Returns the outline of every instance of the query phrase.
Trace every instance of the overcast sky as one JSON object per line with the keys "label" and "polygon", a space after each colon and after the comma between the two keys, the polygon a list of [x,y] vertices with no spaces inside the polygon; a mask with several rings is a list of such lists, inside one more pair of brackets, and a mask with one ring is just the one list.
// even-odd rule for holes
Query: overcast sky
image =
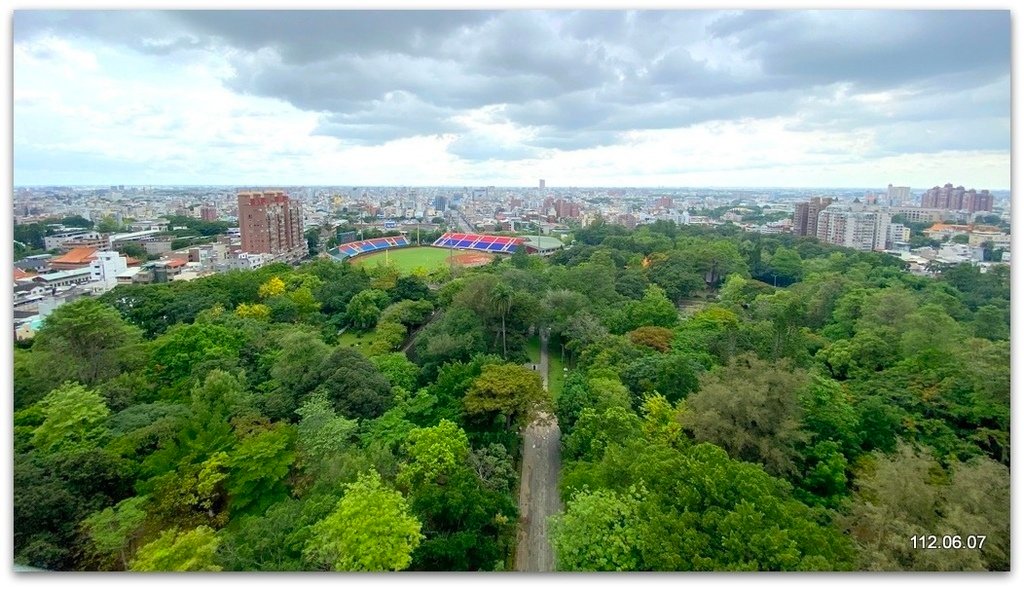
{"label": "overcast sky", "polygon": [[542,177],[551,186],[699,186],[884,187],[887,183],[923,188],[947,182],[978,188],[1003,189],[1010,185],[1010,13],[1006,11],[847,11],[718,12],[706,11],[161,12],[21,11],[14,15],[14,183],[19,184],[462,185],[533,185]]}

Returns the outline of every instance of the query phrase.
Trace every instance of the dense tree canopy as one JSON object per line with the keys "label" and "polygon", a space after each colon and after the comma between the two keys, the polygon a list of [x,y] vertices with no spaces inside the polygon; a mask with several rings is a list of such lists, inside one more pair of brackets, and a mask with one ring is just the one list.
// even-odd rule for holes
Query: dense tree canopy
{"label": "dense tree canopy", "polygon": [[[14,561],[55,570],[509,570],[515,565],[522,428],[536,409],[555,413],[562,431],[561,495],[565,508],[550,528],[558,568],[565,570],[1007,570],[1009,565],[1010,363],[1009,269],[951,265],[936,276],[914,276],[895,256],[837,248],[809,238],[745,233],[735,226],[710,228],[659,221],[632,231],[601,220],[573,232],[574,243],[549,257],[510,255],[483,266],[404,274],[393,265],[365,266],[319,259],[162,284],[121,285],[97,298],[86,297],[55,309],[33,340],[14,349]],[[914,534],[985,535],[983,548],[951,552],[916,550],[907,543]],[[205,238],[220,227],[192,223],[181,238]],[[543,340],[548,350],[547,389],[537,368]],[[27,244],[42,240],[41,228],[18,227]]]}

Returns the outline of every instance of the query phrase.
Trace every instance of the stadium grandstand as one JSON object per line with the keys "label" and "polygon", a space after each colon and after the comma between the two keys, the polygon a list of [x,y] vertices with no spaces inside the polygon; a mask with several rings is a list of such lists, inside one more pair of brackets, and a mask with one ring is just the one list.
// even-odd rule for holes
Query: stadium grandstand
{"label": "stadium grandstand", "polygon": [[456,249],[468,249],[496,253],[513,253],[520,249],[525,240],[520,237],[515,237],[447,232],[434,242],[432,246]]}
{"label": "stadium grandstand", "polygon": [[371,252],[400,247],[405,247],[411,244],[405,236],[395,236],[393,237],[384,237],[346,243],[339,246],[328,251],[331,256],[337,259],[344,259]]}
{"label": "stadium grandstand", "polygon": [[548,256],[563,248],[564,244],[561,240],[555,237],[545,236],[530,236],[525,239],[525,245],[527,253],[532,254],[539,254],[543,256]]}

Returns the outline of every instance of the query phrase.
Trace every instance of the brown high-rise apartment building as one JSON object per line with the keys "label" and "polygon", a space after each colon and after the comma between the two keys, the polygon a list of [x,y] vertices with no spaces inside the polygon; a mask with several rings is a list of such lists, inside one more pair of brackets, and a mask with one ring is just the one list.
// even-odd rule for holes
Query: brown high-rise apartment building
{"label": "brown high-rise apartment building", "polygon": [[962,185],[954,188],[950,182],[941,187],[936,186],[922,194],[922,207],[947,210],[965,210],[971,213],[979,211],[991,211],[993,203],[991,193],[987,190],[977,191],[973,189],[966,191]]}
{"label": "brown high-rise apartment building", "polygon": [[200,209],[200,216],[201,220],[209,222],[217,221],[218,217],[218,212],[216,207],[211,204],[203,204]]}
{"label": "brown high-rise apartment building", "polygon": [[580,209],[578,203],[568,201],[561,199],[559,199],[554,202],[554,206],[557,218],[578,218],[580,215]]}
{"label": "brown high-rise apartment building", "polygon": [[815,197],[804,203],[797,203],[793,219],[793,226],[792,230],[793,234],[801,236],[809,236],[813,237],[817,236],[818,217],[820,212],[832,203],[834,199],[827,197]]}
{"label": "brown high-rise apartment building", "polygon": [[985,189],[977,192],[972,188],[965,198],[964,206],[970,214],[981,211],[991,212],[993,209],[993,198],[989,190]]}
{"label": "brown high-rise apartment building", "polygon": [[286,261],[297,261],[308,255],[307,243],[303,234],[301,204],[289,198],[285,191],[247,191],[238,193],[238,215],[242,241],[242,251],[252,253],[267,253]]}

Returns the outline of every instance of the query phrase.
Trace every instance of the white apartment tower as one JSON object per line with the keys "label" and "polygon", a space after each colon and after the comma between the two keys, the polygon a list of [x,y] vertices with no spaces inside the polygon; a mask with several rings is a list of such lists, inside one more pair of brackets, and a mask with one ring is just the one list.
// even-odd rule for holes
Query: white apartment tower
{"label": "white apartment tower", "polygon": [[91,282],[99,283],[100,288],[104,291],[112,289],[117,283],[116,276],[121,273],[127,271],[127,258],[123,256],[117,251],[99,251],[95,253],[95,259],[90,263],[91,277]]}
{"label": "white apartment tower", "polygon": [[879,250],[886,249],[890,220],[890,214],[876,208],[867,209],[863,204],[856,203],[848,205],[831,204],[818,214],[817,237],[820,241],[864,251]]}

